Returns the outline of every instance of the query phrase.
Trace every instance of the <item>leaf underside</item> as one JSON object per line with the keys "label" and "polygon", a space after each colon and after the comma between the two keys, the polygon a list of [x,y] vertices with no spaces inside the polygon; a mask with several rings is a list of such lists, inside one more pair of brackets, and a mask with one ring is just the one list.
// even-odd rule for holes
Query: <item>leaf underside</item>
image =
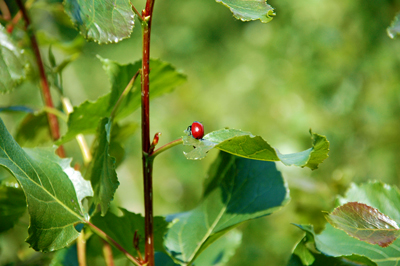
{"label": "leaf underside", "polygon": [[[26,197],[30,217],[29,236],[26,241],[37,251],[51,251],[63,248],[76,239],[79,233],[75,230],[74,225],[85,221],[84,214],[80,201],[83,197],[90,196],[91,192],[90,186],[85,186],[85,182],[79,173],[70,168],[68,159],[61,159],[54,154],[54,149],[27,149],[23,150],[15,141],[8,132],[2,120],[0,118],[0,165],[9,170],[12,175],[16,178],[24,192]],[[76,191],[74,185],[81,190]]]}
{"label": "leaf underside", "polygon": [[288,191],[280,173],[273,162],[257,161],[234,156],[225,152],[221,152],[209,171],[209,176],[202,201],[198,207],[188,212],[169,216],[167,220],[175,220],[166,237],[165,244],[168,250],[175,258],[183,263],[192,263],[200,253],[212,243],[232,228],[245,221],[270,214],[278,210],[288,202]]}

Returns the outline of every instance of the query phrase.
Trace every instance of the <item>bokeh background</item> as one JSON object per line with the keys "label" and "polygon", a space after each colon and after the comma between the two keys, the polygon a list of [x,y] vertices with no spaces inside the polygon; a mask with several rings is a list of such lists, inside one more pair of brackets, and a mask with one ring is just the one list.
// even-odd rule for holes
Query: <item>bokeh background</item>
{"label": "bokeh background", "polygon": [[[275,8],[276,16],[269,24],[263,24],[258,21],[244,23],[235,19],[227,8],[212,1],[177,0],[173,1],[156,1],[153,23],[151,56],[169,62],[188,76],[188,81],[173,92],[151,101],[151,133],[162,132],[160,146],[179,137],[194,120],[203,122],[206,132],[228,127],[245,130],[261,136],[283,153],[296,152],[309,148],[311,144],[309,129],[326,136],[331,144],[329,158],[315,171],[278,165],[291,191],[291,202],[278,213],[243,224],[239,228],[243,233],[243,243],[227,265],[285,265],[295,245],[304,234],[290,223],[314,224],[317,230],[322,229],[325,222],[322,211],[330,211],[337,194],[342,194],[350,184],[376,180],[399,186],[400,154],[400,40],[391,40],[385,31],[400,8],[399,0],[353,1],[334,1],[314,0],[292,1],[284,0],[267,2]],[[63,14],[58,0],[38,0],[32,5],[31,12],[46,57],[49,43],[61,39],[64,45],[54,45],[53,49],[58,62],[80,50],[80,57],[66,68],[63,75],[65,95],[76,105],[88,99],[93,100],[108,92],[110,87],[96,54],[125,64],[139,60],[141,53],[141,33],[138,21],[131,38],[116,44],[100,45],[84,41],[74,30],[67,27],[68,21],[56,14]],[[184,147],[178,146],[156,158],[154,174],[154,204],[156,216],[189,210],[198,203],[202,193],[202,184],[207,175],[207,170],[218,152],[213,150],[203,161],[187,161],[183,155]],[[120,184],[114,203],[134,212],[143,212],[140,147],[140,132],[138,131],[125,142],[126,158],[117,170]],[[33,255],[21,241],[26,237],[26,224],[19,224],[12,230],[0,236],[0,264]],[[39,109],[43,104],[37,85],[33,82],[21,86],[12,93],[0,96],[0,106],[19,104]],[[19,113],[1,113],[10,132],[14,133],[24,114]],[[76,143],[72,142],[66,145],[68,155],[73,156],[78,163],[82,161]],[[140,122],[140,110],[127,118],[125,122]],[[138,10],[144,8],[144,1],[133,0]]]}

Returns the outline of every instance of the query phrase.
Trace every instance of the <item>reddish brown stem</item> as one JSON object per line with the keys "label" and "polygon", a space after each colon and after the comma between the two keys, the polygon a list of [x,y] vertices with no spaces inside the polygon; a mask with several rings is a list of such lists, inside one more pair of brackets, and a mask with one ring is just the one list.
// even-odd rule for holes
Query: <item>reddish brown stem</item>
{"label": "reddish brown stem", "polygon": [[[49,84],[46,75],[45,71],[44,66],[35,34],[30,30],[31,23],[26,9],[24,5],[21,0],[15,0],[22,14],[23,18],[25,22],[25,27],[28,32],[30,38],[32,49],[34,53],[38,67],[40,76],[42,91],[42,95],[44,99],[45,105],[51,108],[54,108],[54,105],[51,96]],[[50,130],[53,140],[57,140],[60,136],[60,132],[57,117],[53,114],[47,113],[49,124]],[[57,152],[60,157],[65,157],[65,152],[62,145],[58,147]]]}
{"label": "reddish brown stem", "polygon": [[142,22],[143,28],[143,42],[142,65],[142,78],[141,82],[142,88],[142,146],[143,158],[142,156],[143,164],[144,199],[145,207],[145,261],[148,266],[154,266],[154,254],[153,231],[153,200],[152,181],[153,159],[149,157],[150,149],[150,140],[149,111],[149,74],[150,68],[149,64],[150,60],[150,42],[151,24],[154,4],[154,0],[147,0],[145,9],[142,13],[142,18],[145,20]]}

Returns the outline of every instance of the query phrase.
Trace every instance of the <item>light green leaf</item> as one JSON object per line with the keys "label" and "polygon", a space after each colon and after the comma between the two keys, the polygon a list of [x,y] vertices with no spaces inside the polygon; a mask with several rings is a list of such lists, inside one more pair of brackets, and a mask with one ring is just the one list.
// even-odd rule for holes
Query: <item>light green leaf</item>
{"label": "light green leaf", "polygon": [[220,3],[226,6],[230,9],[234,16],[236,18],[242,21],[246,21],[259,20],[264,23],[270,22],[275,14],[273,8],[268,4],[267,4],[266,0],[216,0],[216,2]]}
{"label": "light green leaf", "polygon": [[285,183],[280,173],[276,168],[274,163],[247,159],[220,152],[219,156],[210,168],[202,202],[194,209],[184,213],[168,216],[166,220],[175,220],[167,235],[165,244],[170,253],[179,261],[183,263],[192,263],[200,253],[212,243],[232,228],[245,221],[270,214],[278,210],[289,201],[288,191]]}
{"label": "light green leaf", "polygon": [[400,13],[398,13],[393,20],[390,27],[387,28],[387,32],[389,36],[389,37],[393,39],[399,35],[400,35]]}
{"label": "light green leaf", "polygon": [[61,159],[54,154],[54,149],[27,149],[23,150],[15,141],[8,132],[2,120],[0,118],[0,165],[8,169],[18,181],[24,191],[27,201],[28,209],[30,216],[29,236],[26,241],[36,250],[41,251],[51,251],[63,248],[75,240],[79,233],[75,230],[74,225],[85,222],[85,213],[80,203],[81,198],[91,195],[91,190],[86,181],[86,185],[80,174],[69,166],[69,160],[65,159]]}
{"label": "light green leaf", "polygon": [[318,168],[318,165],[324,161],[328,157],[329,147],[329,143],[325,136],[313,133],[310,131],[312,142],[312,148],[301,152],[290,154],[281,154],[278,150],[274,148],[260,136],[254,136],[249,132],[233,129],[224,129],[209,133],[200,140],[195,139],[191,136],[182,136],[183,144],[186,145],[195,147],[196,148],[189,152],[184,152],[185,156],[189,159],[195,160],[202,159],[207,155],[208,151],[214,148],[242,157],[256,160],[271,161],[280,161],[288,166],[293,165],[303,167],[308,167],[313,170]]}
{"label": "light green leaf", "polygon": [[97,136],[94,145],[94,149],[93,158],[87,171],[86,176],[91,182],[94,192],[94,204],[100,204],[101,209],[101,213],[103,216],[107,213],[110,203],[114,196],[114,194],[119,185],[117,175],[115,169],[115,159],[109,155],[110,141],[111,122],[109,118],[103,118],[99,124]]}
{"label": "light green leaf", "polygon": [[21,216],[25,213],[26,209],[26,199],[22,189],[14,186],[0,185],[0,233],[6,231],[14,226]]}
{"label": "light green leaf", "polygon": [[[137,252],[133,246],[133,238],[136,230],[138,236],[140,237],[139,244],[141,254],[144,254],[145,237],[144,228],[144,220],[143,216],[127,211],[126,209],[120,208],[123,214],[122,216],[118,216],[109,211],[104,217],[98,213],[93,216],[90,221],[106,233],[117,242],[132,255],[137,256]],[[168,223],[166,222],[164,217],[154,217],[154,222],[153,226],[154,232],[154,247],[156,251],[164,251],[163,240],[165,234],[167,230]]]}
{"label": "light green leaf", "polygon": [[326,218],[331,225],[346,232],[347,234],[360,240],[372,244],[377,244],[382,247],[386,247],[392,243],[400,234],[399,226],[389,217],[375,209],[365,204],[356,202],[349,202],[334,209],[334,211],[326,216]]}
{"label": "light green leaf", "polygon": [[[99,121],[104,117],[110,116],[113,108],[121,94],[131,79],[141,67],[141,61],[138,61],[133,64],[122,65],[110,60],[100,58],[104,69],[109,77],[112,89],[111,92],[99,98],[94,102],[87,101],[83,103],[78,107],[74,107],[74,111],[69,115],[68,126],[68,131],[58,143],[60,144],[72,139],[78,134],[85,134],[94,133]],[[170,92],[176,87],[180,85],[186,80],[186,76],[179,72],[170,64],[157,60],[150,60],[150,66],[151,70],[150,75],[150,100]],[[127,116],[140,107],[141,99],[140,78],[138,78],[134,84],[132,90],[123,101],[119,107],[115,121],[117,121]]]}
{"label": "light green leaf", "polygon": [[133,11],[129,0],[100,0],[96,1],[74,0],[64,0],[65,10],[74,24],[76,25],[82,35],[89,40],[92,40],[99,43],[115,43],[129,37],[132,31],[134,24],[134,19],[135,15]]}
{"label": "light green leaf", "polygon": [[23,50],[19,49],[9,35],[4,27],[0,23],[0,94],[10,91],[16,87],[22,80],[26,78],[27,72],[29,68],[29,64],[24,54]]}

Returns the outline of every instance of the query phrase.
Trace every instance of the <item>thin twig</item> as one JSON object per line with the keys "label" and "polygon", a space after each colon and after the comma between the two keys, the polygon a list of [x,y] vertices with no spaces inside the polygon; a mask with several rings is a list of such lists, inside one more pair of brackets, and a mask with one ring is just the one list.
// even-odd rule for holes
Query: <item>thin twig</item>
{"label": "thin twig", "polygon": [[143,17],[141,15],[132,3],[131,2],[132,9],[136,14],[140,20],[140,21],[144,21]]}
{"label": "thin twig", "polygon": [[103,247],[103,254],[105,261],[106,265],[109,266],[113,266],[115,265],[112,252],[112,249],[109,243],[105,241],[104,240]]}
{"label": "thin twig", "polygon": [[84,231],[83,229],[77,239],[77,250],[78,260],[79,266],[86,266],[86,243]]}

